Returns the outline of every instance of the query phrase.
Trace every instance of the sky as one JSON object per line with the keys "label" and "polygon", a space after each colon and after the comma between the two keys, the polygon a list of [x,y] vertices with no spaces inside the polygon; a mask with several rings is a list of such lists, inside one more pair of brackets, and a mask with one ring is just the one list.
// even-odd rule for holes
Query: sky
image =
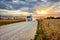
{"label": "sky", "polygon": [[[50,7],[50,12],[52,9],[54,13],[55,12],[56,14],[56,12],[60,12],[60,0],[0,0],[0,9],[6,10],[13,11],[20,10],[20,12],[21,12],[34,13],[36,9],[41,9],[48,10]],[[1,11],[2,10],[0,10],[0,11]],[[1,13],[0,12],[0,14],[1,14]]]}

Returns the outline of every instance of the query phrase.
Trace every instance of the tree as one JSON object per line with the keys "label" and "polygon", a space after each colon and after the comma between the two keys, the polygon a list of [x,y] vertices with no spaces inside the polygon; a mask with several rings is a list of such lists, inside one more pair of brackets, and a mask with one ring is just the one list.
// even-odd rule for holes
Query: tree
{"label": "tree", "polygon": [[47,19],[55,19],[55,17],[49,16],[51,17],[47,17]]}
{"label": "tree", "polygon": [[60,19],[60,17],[56,17],[56,19]]}

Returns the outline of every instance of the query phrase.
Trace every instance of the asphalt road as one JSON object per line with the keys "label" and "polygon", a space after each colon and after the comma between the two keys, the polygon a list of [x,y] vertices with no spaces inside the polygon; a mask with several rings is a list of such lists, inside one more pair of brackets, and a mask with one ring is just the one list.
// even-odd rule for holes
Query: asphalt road
{"label": "asphalt road", "polygon": [[28,22],[23,22],[17,23],[6,25],[0,27],[0,40],[29,40],[34,39],[34,37],[36,32],[37,26],[37,21],[32,21]]}

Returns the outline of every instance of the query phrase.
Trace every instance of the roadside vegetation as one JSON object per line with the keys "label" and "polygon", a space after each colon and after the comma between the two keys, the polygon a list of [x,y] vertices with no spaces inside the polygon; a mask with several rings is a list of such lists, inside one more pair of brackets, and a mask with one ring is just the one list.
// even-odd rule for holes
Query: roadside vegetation
{"label": "roadside vegetation", "polygon": [[36,32],[35,39],[33,40],[45,40],[45,33],[44,35],[41,25],[42,27],[42,21],[44,20],[38,19],[37,18],[38,24],[37,31]]}
{"label": "roadside vegetation", "polygon": [[60,19],[58,19],[59,17],[56,19],[50,19],[52,18],[44,19],[38,19],[37,22],[38,20],[38,25],[36,33],[35,38],[34,40],[60,40]]}
{"label": "roadside vegetation", "polygon": [[20,22],[27,21],[24,19],[0,19],[0,26],[10,24]]}

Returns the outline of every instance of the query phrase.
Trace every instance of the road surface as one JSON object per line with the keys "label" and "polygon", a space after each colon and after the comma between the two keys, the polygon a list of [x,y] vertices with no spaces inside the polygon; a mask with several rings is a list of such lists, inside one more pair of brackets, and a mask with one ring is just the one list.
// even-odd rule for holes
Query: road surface
{"label": "road surface", "polygon": [[37,21],[33,21],[29,22],[23,22],[17,23],[6,25],[0,27],[0,40],[29,40],[34,39],[35,33],[36,33],[37,25]]}

